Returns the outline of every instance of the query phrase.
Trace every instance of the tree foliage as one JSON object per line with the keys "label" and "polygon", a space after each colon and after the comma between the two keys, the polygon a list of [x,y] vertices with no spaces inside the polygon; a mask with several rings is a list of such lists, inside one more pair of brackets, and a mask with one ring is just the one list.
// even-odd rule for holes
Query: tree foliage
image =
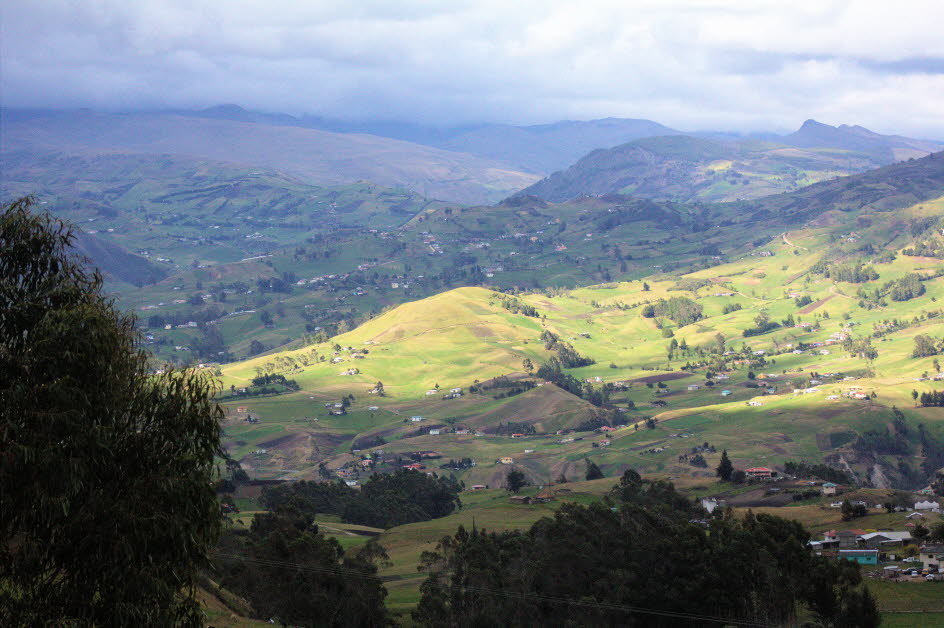
{"label": "tree foliage", "polygon": [[769,515],[723,516],[711,520],[709,530],[688,520],[702,511],[665,481],[647,482],[630,469],[604,502],[587,506],[566,502],[552,517],[539,520],[529,530],[497,533],[460,527],[455,534],[441,539],[434,552],[424,552],[420,568],[428,574],[421,588],[422,598],[412,615],[415,622],[427,626],[556,625],[685,626],[722,625],[730,621],[749,621],[777,625],[793,621],[804,604],[827,625],[877,626],[878,614],[867,593],[859,589],[861,578],[855,563],[814,556],[807,546],[809,535],[799,524]]}
{"label": "tree foliage", "polygon": [[196,570],[205,564],[219,533],[220,511],[212,487],[215,454],[220,453],[220,408],[214,401],[215,382],[198,373],[169,371],[155,377],[149,373],[147,353],[138,348],[134,318],[119,313],[101,293],[102,276],[91,272],[71,252],[73,237],[70,228],[46,215],[33,214],[29,198],[4,207],[0,219],[0,452],[0,623],[7,625],[199,625],[203,622],[193,591]]}
{"label": "tree foliage", "polygon": [[377,575],[378,566],[386,562],[387,554],[373,539],[356,552],[345,552],[336,539],[324,537],[310,517],[289,509],[278,513],[256,514],[249,530],[229,529],[221,540],[218,551],[216,568],[223,586],[250,602],[257,616],[264,618],[277,618],[282,625],[343,627],[350,626],[384,626],[390,624],[384,602],[386,591]]}
{"label": "tree foliage", "polygon": [[438,518],[451,514],[461,503],[458,497],[461,487],[453,478],[431,476],[408,469],[402,469],[390,475],[375,474],[356,491],[341,483],[325,483],[302,481],[263,489],[261,501],[266,508],[276,512],[290,510],[313,516],[318,513],[339,515],[344,522],[383,528]]}

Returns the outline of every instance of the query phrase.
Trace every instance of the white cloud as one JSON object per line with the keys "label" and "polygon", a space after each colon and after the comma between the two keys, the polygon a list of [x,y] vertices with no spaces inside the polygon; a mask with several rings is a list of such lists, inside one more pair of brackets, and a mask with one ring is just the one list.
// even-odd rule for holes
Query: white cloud
{"label": "white cloud", "polygon": [[790,129],[810,116],[831,123],[859,123],[883,131],[944,138],[944,38],[937,27],[944,22],[944,4],[937,2],[822,1],[818,2],[674,0],[573,2],[562,0],[407,2],[372,1],[304,2],[141,0],[7,0],[2,7],[0,95],[5,106],[200,107],[228,101],[259,109],[344,117],[385,117],[444,123],[490,120],[520,123],[609,116],[646,117],[681,128]]}

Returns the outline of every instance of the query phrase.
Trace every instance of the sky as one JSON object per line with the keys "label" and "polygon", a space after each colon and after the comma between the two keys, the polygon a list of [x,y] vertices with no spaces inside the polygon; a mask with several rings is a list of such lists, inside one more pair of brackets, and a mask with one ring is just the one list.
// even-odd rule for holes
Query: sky
{"label": "sky", "polygon": [[249,109],[355,120],[392,120],[437,125],[495,122],[521,124],[608,117],[647,118],[684,130],[790,131],[809,118],[832,124],[859,124],[880,132],[944,140],[944,1],[600,0],[446,0],[438,2],[411,0],[280,1],[276,0],[4,0],[0,5],[0,104],[5,107],[74,108],[121,110],[206,107],[229,102]]}

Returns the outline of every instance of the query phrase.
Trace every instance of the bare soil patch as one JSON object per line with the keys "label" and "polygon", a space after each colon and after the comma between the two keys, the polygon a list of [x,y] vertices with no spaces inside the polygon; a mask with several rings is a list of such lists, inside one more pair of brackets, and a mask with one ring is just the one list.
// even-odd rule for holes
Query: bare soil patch
{"label": "bare soil patch", "polygon": [[670,381],[690,377],[694,374],[680,371],[678,372],[669,373],[657,375],[646,376],[629,380],[633,383],[652,383]]}
{"label": "bare soil patch", "polygon": [[799,314],[808,314],[812,312],[826,303],[832,299],[837,295],[832,294],[811,304],[799,310]]}

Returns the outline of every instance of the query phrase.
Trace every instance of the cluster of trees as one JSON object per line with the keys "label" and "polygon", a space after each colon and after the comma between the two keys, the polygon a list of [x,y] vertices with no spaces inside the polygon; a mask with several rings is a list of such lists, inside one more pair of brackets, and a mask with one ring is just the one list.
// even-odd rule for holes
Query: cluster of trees
{"label": "cluster of trees", "polygon": [[592,365],[596,362],[591,358],[579,355],[573,347],[568,343],[562,340],[555,334],[548,330],[544,330],[541,335],[541,339],[544,343],[545,348],[549,350],[553,350],[557,352],[557,358],[560,362],[563,368],[575,368]]}
{"label": "cluster of trees", "polygon": [[932,391],[928,392],[922,392],[918,399],[921,406],[926,407],[939,407],[944,406],[944,391]]}
{"label": "cluster of trees", "polygon": [[919,275],[915,273],[909,273],[903,277],[886,284],[885,288],[888,292],[889,297],[894,301],[905,301],[915,298],[924,294],[926,290]]}
{"label": "cluster of trees", "polygon": [[744,309],[740,303],[728,303],[723,306],[722,310],[722,314],[727,314]]}
{"label": "cluster of trees", "polygon": [[[907,439],[899,433],[891,433],[886,426],[879,430],[870,430],[860,433],[852,445],[855,450],[862,452],[873,452],[882,455],[908,455],[911,451],[911,447]],[[944,400],[944,394],[941,399]]]}
{"label": "cluster of trees", "polygon": [[839,484],[851,484],[851,480],[844,471],[831,467],[825,464],[813,464],[801,461],[786,461],[784,467],[785,473],[799,478],[814,478]]}
{"label": "cluster of trees", "polygon": [[661,299],[655,303],[646,305],[641,309],[641,315],[645,318],[665,317],[671,320],[680,326],[689,325],[703,318],[703,309],[701,305],[689,298],[674,296],[668,299]]}
{"label": "cluster of trees", "polygon": [[878,274],[871,265],[866,265],[860,262],[841,264],[837,264],[821,260],[810,269],[812,273],[819,274],[837,281],[853,283],[863,283],[868,281],[875,280],[879,278]]}
{"label": "cluster of trees", "polygon": [[501,298],[500,302],[503,308],[513,313],[520,314],[530,317],[535,317],[537,318],[541,316],[538,310],[533,306],[526,304],[515,298],[506,296]]}
{"label": "cluster of trees", "polygon": [[391,624],[384,603],[387,592],[377,574],[378,568],[388,562],[384,549],[372,540],[357,551],[346,552],[334,538],[326,537],[313,522],[313,516],[289,507],[275,513],[256,513],[248,530],[229,527],[220,540],[213,565],[222,586],[249,602],[258,617],[277,619],[281,625],[316,626],[382,626]]}
{"label": "cluster of trees", "polygon": [[460,527],[454,535],[442,539],[434,552],[424,552],[420,568],[428,574],[421,588],[422,597],[412,619],[424,626],[469,625],[606,625],[697,626],[742,622],[781,624],[807,612],[825,625],[878,627],[879,614],[854,562],[814,556],[807,547],[809,534],[797,523],[768,515],[737,517],[722,512],[710,521],[708,529],[689,520],[706,515],[699,507],[675,491],[671,483],[643,480],[629,469],[604,502],[587,506],[565,503],[552,517],[539,520],[529,530],[497,533]]}
{"label": "cluster of trees", "polygon": [[929,357],[940,354],[939,343],[935,339],[927,335],[919,334],[914,337],[914,347],[911,356],[913,358]]}
{"label": "cluster of trees", "polygon": [[745,337],[750,337],[764,334],[780,327],[780,324],[771,320],[765,312],[760,312],[755,318],[755,327],[745,329],[741,334]]}
{"label": "cluster of trees", "polygon": [[454,478],[433,476],[407,469],[402,469],[388,475],[375,474],[357,490],[351,489],[341,482],[325,483],[303,481],[265,488],[260,501],[266,509],[275,512],[293,510],[313,517],[317,513],[338,515],[344,522],[383,528],[438,518],[448,515],[461,505],[458,495],[462,487]]}
{"label": "cluster of trees", "polygon": [[939,258],[944,257],[944,245],[939,241],[934,241],[930,242],[918,242],[912,247],[906,248],[902,250],[902,254],[909,256],[934,257]]}

